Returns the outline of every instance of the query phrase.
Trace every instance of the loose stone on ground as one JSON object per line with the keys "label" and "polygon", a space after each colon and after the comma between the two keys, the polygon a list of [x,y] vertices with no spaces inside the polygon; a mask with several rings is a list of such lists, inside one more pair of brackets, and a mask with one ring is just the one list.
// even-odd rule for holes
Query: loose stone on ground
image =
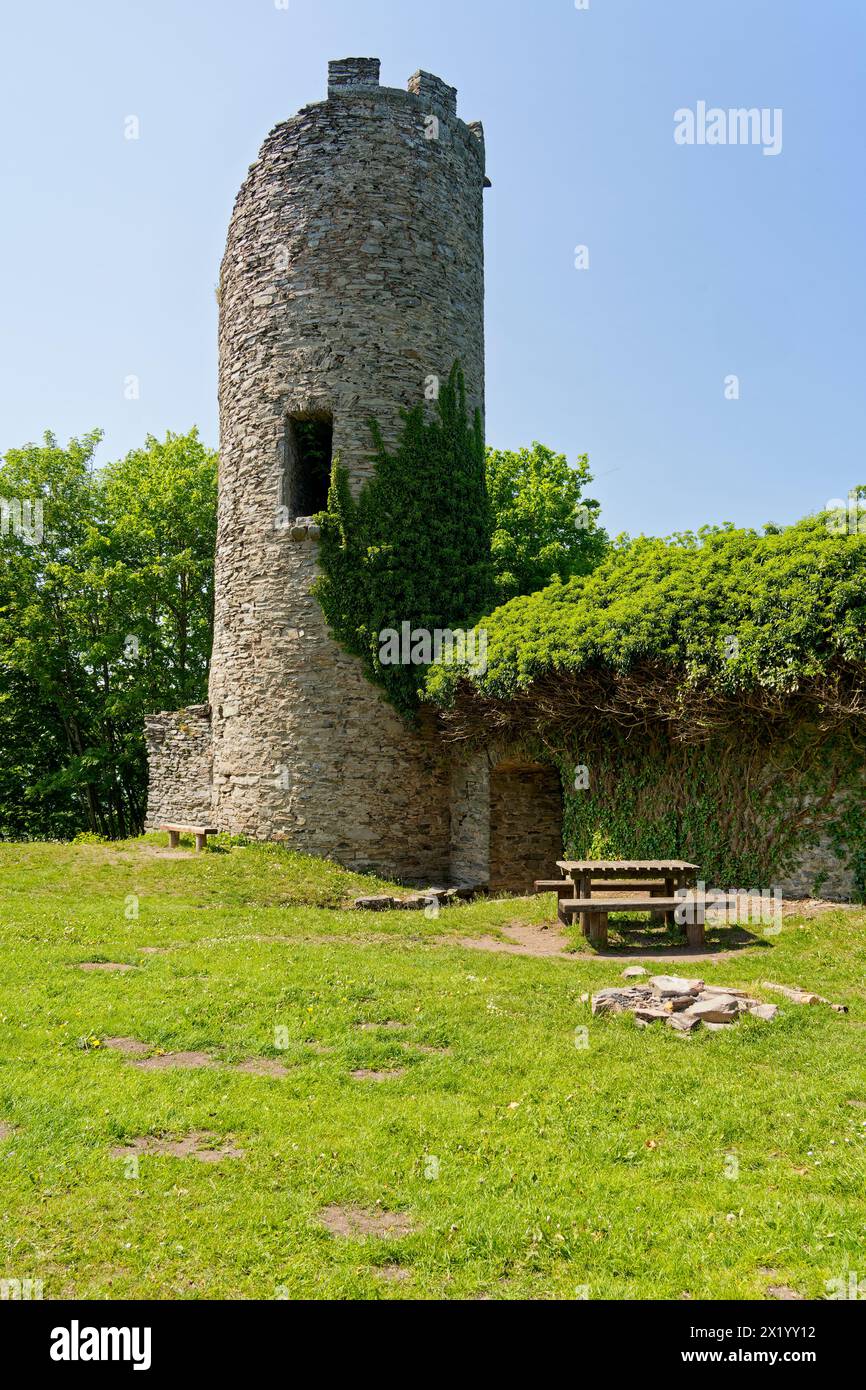
{"label": "loose stone on ground", "polygon": [[775,983],[764,981],[761,987],[781,994],[793,1002],[803,1005],[826,1004],[836,1012],[847,1013],[849,1008],[845,1005],[836,1004],[816,993],[796,987],[791,987]]}
{"label": "loose stone on ground", "polygon": [[705,984],[704,980],[662,975],[652,977],[645,983],[607,987],[592,996],[591,1007],[594,1016],[626,1012],[632,1013],[638,1026],[644,1028],[661,1021],[680,1035],[689,1035],[703,1025],[710,1031],[719,1031],[736,1023],[743,1014],[749,1014],[763,1021],[772,1021],[778,1014],[778,1007],[751,998],[743,989]]}

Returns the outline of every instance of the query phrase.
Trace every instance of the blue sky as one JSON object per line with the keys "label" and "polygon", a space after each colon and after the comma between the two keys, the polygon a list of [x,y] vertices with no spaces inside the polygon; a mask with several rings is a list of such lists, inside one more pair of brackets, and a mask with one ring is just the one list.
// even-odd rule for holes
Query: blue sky
{"label": "blue sky", "polygon": [[[488,441],[504,448],[540,440],[573,456],[588,451],[608,529],[665,534],[711,522],[788,522],[865,481],[866,296],[862,103],[866,58],[866,2],[853,0],[590,0],[586,11],[565,0],[304,0],[155,0],[43,0],[4,8],[0,36],[4,58],[0,102],[3,215],[0,219],[0,451],[53,430],[62,440],[99,424],[107,432],[99,459],[117,457],[151,434],[198,425],[206,441],[217,444],[215,282],[234,194],[269,128],[324,92],[329,57],[380,56],[383,83],[399,87],[420,66],[457,85],[462,118],[484,120],[492,188],[486,193]],[[783,146],[774,158],[755,146],[678,146],[673,139],[675,111],[703,100],[714,107],[782,108]],[[589,270],[574,269],[576,245],[589,247]],[[138,141],[123,138],[128,115],[141,121]],[[140,379],[140,400],[125,400],[124,380]],[[725,399],[725,378],[739,377],[739,400]]]}

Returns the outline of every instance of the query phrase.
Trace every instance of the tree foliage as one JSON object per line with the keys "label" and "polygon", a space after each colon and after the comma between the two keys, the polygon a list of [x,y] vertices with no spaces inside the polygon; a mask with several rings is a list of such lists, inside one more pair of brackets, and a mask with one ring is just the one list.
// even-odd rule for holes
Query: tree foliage
{"label": "tree foliage", "polygon": [[492,550],[496,573],[497,596],[500,602],[544,588],[555,579],[565,580],[594,570],[607,546],[607,535],[598,523],[599,502],[583,496],[583,489],[592,481],[586,454],[572,467],[564,456],[535,441],[532,447],[510,452],[488,448],[486,456],[487,486],[494,517]]}
{"label": "tree foliage", "polygon": [[200,700],[205,697],[212,628],[217,459],[193,431],[183,436],[168,434],[163,442],[149,436],[144,447],[100,471],[92,467],[101,432],[95,431],[62,447],[47,433],[42,444],[9,450],[0,464],[0,498],[42,504],[42,537],[8,526],[0,540],[0,836],[61,836],[85,828],[106,836],[135,833],[143,823],[146,777],[143,737],[143,714]]}

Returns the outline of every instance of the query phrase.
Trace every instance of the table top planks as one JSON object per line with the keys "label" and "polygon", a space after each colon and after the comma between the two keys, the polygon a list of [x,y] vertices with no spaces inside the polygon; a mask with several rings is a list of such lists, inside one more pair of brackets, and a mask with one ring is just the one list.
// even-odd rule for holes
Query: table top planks
{"label": "table top planks", "polygon": [[679,860],[651,860],[647,861],[627,860],[563,860],[556,863],[566,876],[575,873],[589,873],[593,875],[612,875],[623,876],[635,874],[661,874],[686,871],[697,871],[699,865]]}

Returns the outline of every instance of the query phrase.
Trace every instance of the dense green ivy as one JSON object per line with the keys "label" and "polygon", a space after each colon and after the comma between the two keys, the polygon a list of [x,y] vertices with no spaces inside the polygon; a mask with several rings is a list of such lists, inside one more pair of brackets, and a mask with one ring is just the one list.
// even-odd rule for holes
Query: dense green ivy
{"label": "dense green ivy", "polygon": [[[683,858],[699,865],[703,879],[716,887],[768,887],[804,864],[804,852],[826,838],[842,862],[852,869],[856,894],[862,900],[866,891],[866,828],[861,758],[847,735],[825,738],[813,726],[801,725],[789,739],[773,740],[767,747],[741,746],[729,739],[715,739],[702,746],[677,744],[663,737],[613,740],[602,746],[577,744],[558,758],[564,789],[564,845],[573,857]],[[807,884],[808,891],[819,896],[824,880],[818,871]],[[575,770],[586,767],[589,786],[575,789]]]}
{"label": "dense green ivy", "polygon": [[[728,526],[670,538],[621,538],[594,572],[512,601],[478,622],[487,633],[488,668],[470,677],[450,667],[434,667],[428,679],[427,694],[443,706],[446,724],[463,738],[523,743],[560,765],[565,791],[565,847],[581,857],[688,857],[718,886],[767,886],[803,861],[803,850],[825,837],[851,869],[861,897],[866,889],[866,679],[866,535],[825,513],[761,534]],[[574,790],[575,767],[586,766],[589,786]]]}
{"label": "dense green ivy", "polygon": [[[866,534],[835,531],[827,514],[820,514],[783,529],[769,528],[764,535],[730,526],[709,528],[668,538],[621,538],[593,572],[511,601],[482,621],[488,635],[488,669],[472,679],[476,693],[505,700],[545,675],[578,674],[601,668],[616,675],[653,662],[683,688],[710,690],[721,696],[735,696],[758,689],[784,696],[795,693],[803,683],[832,673],[840,665],[862,664],[866,655]],[[464,673],[440,666],[429,673],[428,692],[442,703],[449,703]]]}
{"label": "dense green ivy", "polygon": [[456,363],[441,390],[434,413],[428,414],[423,403],[403,414],[403,428],[395,450],[387,450],[376,420],[370,420],[376,472],[355,498],[351,494],[347,472],[335,458],[326,512],[319,516],[322,529],[320,558],[323,574],[314,588],[334,637],[349,651],[360,657],[369,676],[385,688],[393,704],[405,714],[414,713],[426,672],[424,665],[384,664],[380,660],[381,634],[388,630],[400,632],[404,623],[429,633],[469,627],[492,599],[491,517],[485,482],[485,455],[480,413],[468,419],[463,373]]}

